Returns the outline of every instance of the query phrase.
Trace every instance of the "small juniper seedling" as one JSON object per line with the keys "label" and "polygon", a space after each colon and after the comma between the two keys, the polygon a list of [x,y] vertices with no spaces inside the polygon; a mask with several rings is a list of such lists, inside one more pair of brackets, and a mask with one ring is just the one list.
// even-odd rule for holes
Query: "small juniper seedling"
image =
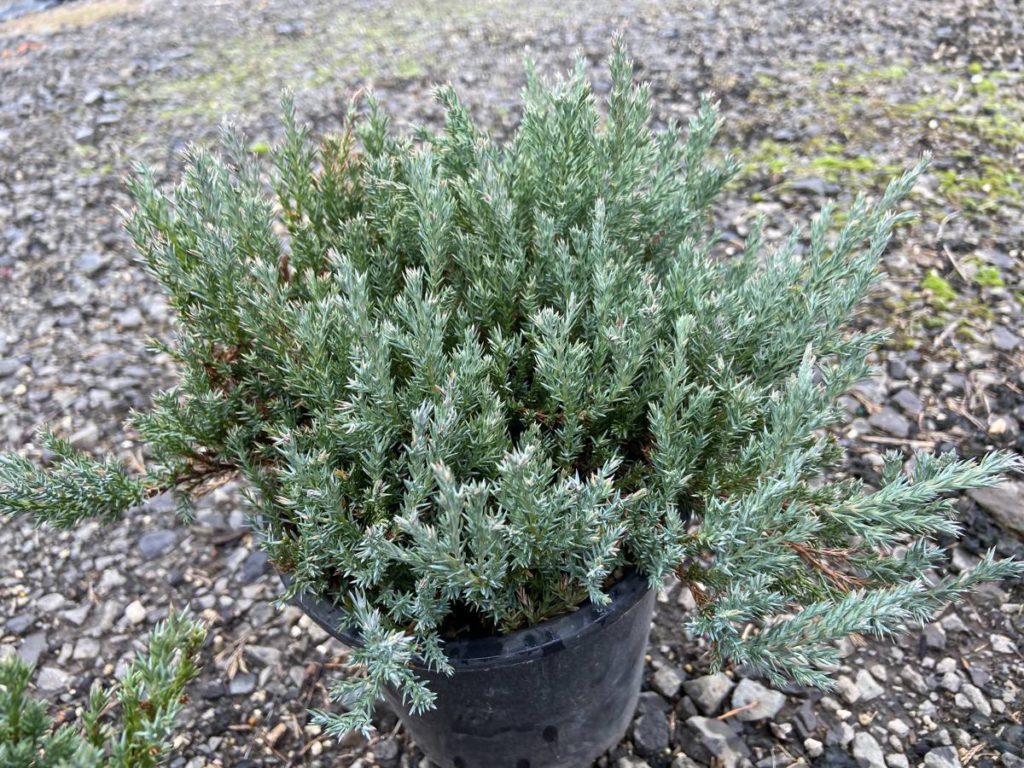
{"label": "small juniper seedling", "polygon": [[354,109],[343,133],[314,144],[285,101],[285,139],[273,150],[274,196],[264,190],[259,159],[230,131],[221,156],[192,148],[182,183],[165,194],[144,169],[130,184],[137,205],[127,224],[146,266],[166,291],[178,321],[176,340],[166,350],[180,365],[181,382],[130,421],[151,451],[146,474],[132,475],[113,460],[95,461],[48,437],[55,459],[43,470],[13,453],[0,460],[0,510],[64,526],[92,516],[112,520],[148,497],[174,487],[186,501],[217,478],[240,473],[247,481],[261,543],[292,586],[333,601],[363,638],[353,657],[365,670],[335,687],[349,711],[320,717],[333,732],[369,727],[371,707],[386,685],[401,691],[414,712],[430,708],[433,694],[408,666],[413,657],[448,672],[443,642],[462,626],[493,633],[513,630],[606,598],[604,590],[619,568],[635,565],[655,586],[672,571],[692,588],[700,604],[689,629],[709,639],[715,664],[730,659],[778,680],[825,686],[836,640],[850,633],[891,636],[982,581],[1020,572],[1018,564],[986,558],[970,573],[934,580],[925,575],[944,555],[927,537],[958,532],[950,493],[994,483],[1016,460],[998,452],[975,462],[919,454],[908,472],[897,454],[886,456],[883,483],[876,491],[853,479],[823,482],[842,454],[826,428],[838,421],[835,398],[868,372],[865,359],[884,333],[851,331],[846,322],[874,282],[892,231],[912,216],[900,208],[924,165],[894,180],[875,202],[858,196],[839,226],[827,206],[808,228],[767,249],[757,226],[736,258],[719,259],[707,222],[710,205],[738,168],[734,159],[709,160],[719,120],[713,104],[703,100],[686,129],[652,130],[649,90],[633,83],[631,62],[617,46],[605,118],[580,67],[567,81],[544,82],[529,70],[520,125],[512,140],[499,144],[477,126],[449,87],[437,92],[446,116],[444,131],[395,137],[381,108]]}

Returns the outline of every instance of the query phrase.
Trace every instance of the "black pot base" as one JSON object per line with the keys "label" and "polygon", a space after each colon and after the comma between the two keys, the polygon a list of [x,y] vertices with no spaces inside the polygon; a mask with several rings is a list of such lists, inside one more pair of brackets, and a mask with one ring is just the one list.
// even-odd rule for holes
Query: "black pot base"
{"label": "black pot base", "polygon": [[[415,743],[438,768],[583,768],[623,738],[637,703],[644,669],[644,658],[655,599],[644,578],[632,570],[609,590],[610,604],[602,607],[586,604],[574,612],[504,636],[447,642],[444,647],[456,673],[449,677],[418,668],[417,672],[437,695],[436,708],[420,715],[411,715],[397,694],[391,691],[385,695]],[[302,594],[293,601],[329,633],[350,646],[359,644],[359,637],[341,628],[342,615],[326,602]]]}

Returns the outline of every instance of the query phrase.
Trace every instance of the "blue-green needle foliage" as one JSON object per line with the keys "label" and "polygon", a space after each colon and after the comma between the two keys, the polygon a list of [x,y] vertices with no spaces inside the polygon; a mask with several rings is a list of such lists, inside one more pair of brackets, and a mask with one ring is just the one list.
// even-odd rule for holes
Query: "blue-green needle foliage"
{"label": "blue-green needle foliage", "polygon": [[821,483],[842,454],[825,429],[838,421],[834,398],[867,373],[865,358],[881,336],[850,331],[846,323],[879,274],[879,263],[894,228],[911,218],[899,208],[924,166],[895,179],[875,202],[859,196],[838,225],[828,207],[802,232],[769,249],[754,228],[741,255],[722,259],[707,225],[710,205],[738,168],[734,159],[710,160],[718,119],[714,105],[703,100],[687,127],[652,131],[649,88],[633,84],[631,63],[617,46],[605,118],[580,68],[566,81],[543,82],[530,70],[519,130],[501,145],[476,126],[450,87],[438,91],[446,116],[444,131],[397,138],[376,103],[355,111],[342,134],[314,144],[285,103],[286,137],[273,153],[275,196],[267,195],[257,160],[230,131],[221,156],[192,149],[184,179],[172,193],[161,192],[145,170],[131,183],[137,206],[127,225],[149,269],[166,290],[179,322],[172,354],[181,366],[182,382],[132,422],[153,450],[153,468],[142,478],[59,451],[56,464],[43,472],[14,457],[0,465],[1,509],[68,524],[91,512],[106,516],[168,486],[198,493],[207,478],[236,471],[247,477],[264,546],[296,589],[330,597],[362,633],[364,673],[338,688],[352,709],[339,719],[323,715],[334,731],[368,726],[371,703],[387,685],[400,690],[416,711],[431,706],[432,695],[408,664],[418,658],[446,672],[442,638],[454,619],[501,633],[604,599],[604,589],[619,567],[635,566],[655,584],[672,570],[693,587],[701,605],[692,627],[710,639],[717,660],[732,659],[778,677],[824,686],[823,663],[835,659],[834,639],[855,632],[889,636],[980,581],[1010,575],[1017,566],[986,559],[970,576],[933,582],[924,575],[941,556],[926,537],[957,532],[949,493],[994,483],[1014,462],[999,453],[976,463],[920,455],[910,476],[890,457],[882,489],[873,492],[856,481]]}
{"label": "blue-green needle foliage", "polygon": [[198,675],[198,656],[206,634],[204,627],[186,613],[172,610],[166,619],[155,627],[149,636],[147,652],[134,659],[116,686],[105,688],[98,682],[94,683],[86,705],[73,724],[56,725],[48,714],[45,704],[29,695],[28,689],[34,668],[15,657],[0,662],[0,764],[6,768],[156,768],[168,754],[174,722],[184,704],[187,685]]}

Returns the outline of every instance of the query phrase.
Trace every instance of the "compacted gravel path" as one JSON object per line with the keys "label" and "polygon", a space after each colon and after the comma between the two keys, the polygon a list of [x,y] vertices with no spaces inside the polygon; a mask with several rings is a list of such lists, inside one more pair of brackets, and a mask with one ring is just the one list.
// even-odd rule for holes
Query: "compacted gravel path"
{"label": "compacted gravel path", "polygon": [[[846,472],[874,481],[885,450],[958,450],[966,454],[1021,446],[1024,207],[1024,8],[1013,0],[715,0],[609,2],[328,0],[314,4],[275,0],[81,0],[0,23],[0,448],[32,452],[33,434],[47,422],[82,448],[141,462],[143,449],[120,426],[121,418],[175,378],[165,359],[147,351],[148,340],[173,333],[165,303],[134,262],[117,211],[128,205],[122,180],[136,161],[150,164],[165,183],[176,178],[187,142],[212,143],[226,115],[246,130],[256,151],[278,138],[277,95],[288,86],[317,132],[337,130],[350,93],[372,86],[403,126],[437,121],[430,84],[449,79],[497,136],[514,129],[524,53],[533,54],[544,71],[564,71],[577,51],[587,58],[601,91],[611,35],[621,30],[659,103],[659,120],[687,118],[701,92],[715,91],[727,120],[720,146],[741,154],[746,170],[716,209],[726,248],[741,239],[756,214],[766,216],[771,236],[782,236],[830,197],[847,203],[855,190],[877,191],[887,177],[930,150],[935,162],[914,196],[922,221],[899,235],[888,256],[888,275],[857,322],[893,329],[874,376],[842,401],[849,418],[839,434],[850,450]],[[204,666],[178,735],[173,766],[426,766],[389,711],[378,712],[379,736],[333,742],[308,723],[307,708],[325,705],[326,688],[345,661],[345,650],[291,608],[273,604],[280,587],[247,531],[237,488],[223,487],[205,501],[194,526],[182,527],[163,498],[107,530],[94,524],[60,535],[19,520],[0,520],[0,650],[37,662],[37,691],[70,717],[95,677],[111,675],[170,604],[191,604],[212,626]],[[835,691],[773,690],[733,669],[710,676],[704,647],[678,628],[694,606],[691,594],[670,583],[660,595],[642,703],[628,738],[597,764],[619,768],[812,764],[883,768],[1024,765],[1024,586],[1008,583],[986,590],[893,645],[850,641]],[[1018,479],[961,501],[967,537],[950,555],[949,570],[967,569],[988,546],[1007,556],[1024,554],[1024,486]]]}

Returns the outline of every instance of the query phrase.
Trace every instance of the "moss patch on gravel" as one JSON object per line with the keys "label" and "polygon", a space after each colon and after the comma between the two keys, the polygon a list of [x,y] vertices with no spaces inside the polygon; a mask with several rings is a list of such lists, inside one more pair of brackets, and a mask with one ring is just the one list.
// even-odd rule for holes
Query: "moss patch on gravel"
{"label": "moss patch on gravel", "polygon": [[[774,182],[791,175],[806,175],[852,187],[877,189],[888,177],[903,170],[902,164],[890,162],[892,138],[898,136],[906,154],[940,146],[933,172],[940,196],[926,205],[925,214],[941,220],[951,207],[987,214],[1002,206],[1024,207],[1024,75],[1003,70],[985,71],[979,66],[952,68],[935,65],[912,65],[908,62],[859,65],[841,62],[819,62],[807,68],[807,83],[801,92],[804,101],[809,97],[821,122],[818,134],[787,143],[764,137],[750,146],[745,171],[746,178],[767,177]],[[752,83],[752,101],[777,104],[784,110],[792,99],[784,83],[760,77]]]}
{"label": "moss patch on gravel", "polygon": [[153,81],[152,86],[128,97],[156,106],[159,119],[171,119],[181,114],[216,119],[260,105],[286,88],[297,92],[336,84],[347,89],[357,82],[429,78],[439,37],[449,25],[482,27],[499,4],[504,14],[516,12],[516,5],[510,0],[487,3],[477,0],[431,0],[408,7],[400,17],[379,8],[354,15],[324,15],[293,35],[263,31],[243,33],[214,51],[200,53],[187,75]]}

